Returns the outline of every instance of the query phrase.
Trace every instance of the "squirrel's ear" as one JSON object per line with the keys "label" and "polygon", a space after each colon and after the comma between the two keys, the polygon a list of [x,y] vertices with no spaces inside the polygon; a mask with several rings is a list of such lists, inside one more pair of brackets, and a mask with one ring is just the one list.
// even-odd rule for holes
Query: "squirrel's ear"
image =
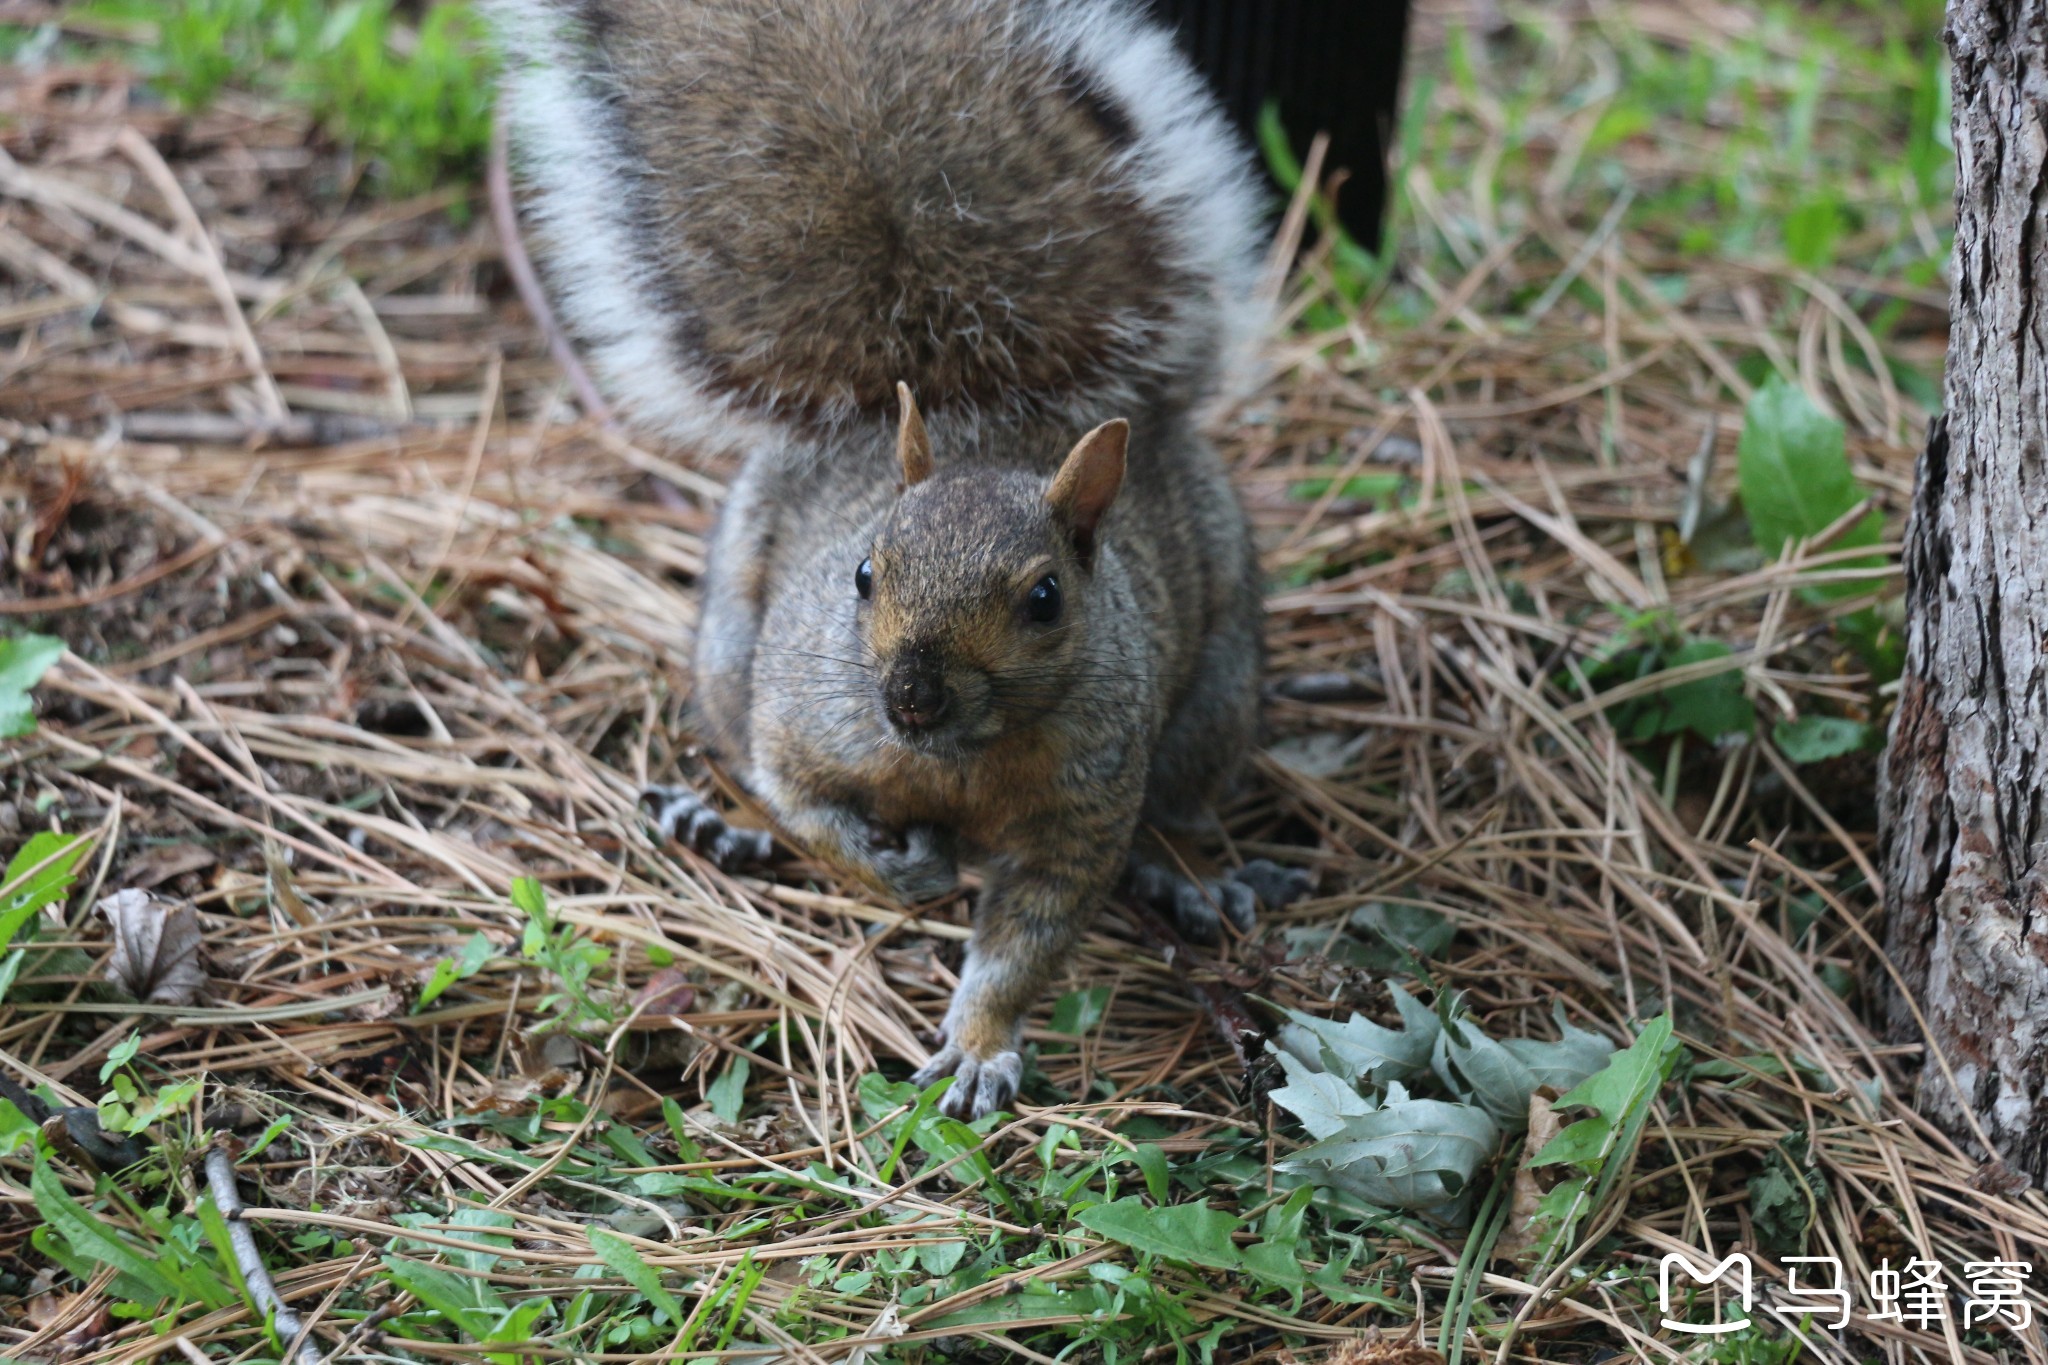
{"label": "squirrel's ear", "polygon": [[1073,534],[1077,547],[1084,558],[1092,557],[1098,525],[1120,489],[1124,476],[1130,424],[1121,418],[1100,425],[1082,437],[1063,462],[1048,492],[1048,501]]}
{"label": "squirrel's ear", "polygon": [[932,470],[932,456],[929,438],[909,386],[899,381],[897,388],[901,413],[898,440],[898,456],[905,487],[918,484],[928,477]]}

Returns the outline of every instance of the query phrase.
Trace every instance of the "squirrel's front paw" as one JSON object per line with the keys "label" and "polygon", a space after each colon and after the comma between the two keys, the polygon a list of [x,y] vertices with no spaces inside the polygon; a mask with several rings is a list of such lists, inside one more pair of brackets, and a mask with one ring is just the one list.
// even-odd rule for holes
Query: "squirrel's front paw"
{"label": "squirrel's front paw", "polygon": [[711,859],[719,868],[730,871],[766,862],[772,853],[772,838],[767,832],[733,827],[695,791],[686,785],[651,785],[642,791],[640,801],[663,838],[681,842]]}
{"label": "squirrel's front paw", "polygon": [[871,862],[892,896],[907,905],[932,901],[951,892],[958,883],[958,870],[951,838],[946,832],[932,825],[913,825],[903,831],[899,841],[885,831],[871,831]]}
{"label": "squirrel's front paw", "polygon": [[928,1063],[914,1074],[913,1083],[923,1089],[950,1075],[954,1082],[938,1103],[942,1113],[969,1122],[1008,1105],[1015,1096],[1022,1077],[1022,1057],[1016,1050],[1003,1050],[983,1057],[955,1043],[948,1042]]}

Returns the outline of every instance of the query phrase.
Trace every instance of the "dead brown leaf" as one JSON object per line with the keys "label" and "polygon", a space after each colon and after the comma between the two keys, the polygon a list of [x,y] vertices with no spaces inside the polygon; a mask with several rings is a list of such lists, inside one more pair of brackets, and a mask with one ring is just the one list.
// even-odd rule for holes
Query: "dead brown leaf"
{"label": "dead brown leaf", "polygon": [[273,902],[295,923],[302,927],[311,927],[318,923],[318,917],[299,895],[293,875],[284,853],[274,842],[264,845],[264,857]]}
{"label": "dead brown leaf", "polygon": [[29,1285],[27,1295],[21,1303],[23,1325],[35,1331],[45,1330],[64,1320],[71,1305],[77,1296],[73,1294],[56,1292],[53,1287],[57,1276],[47,1269],[38,1273]]}
{"label": "dead brown leaf", "polygon": [[196,910],[189,904],[176,904],[130,887],[99,900],[95,908],[110,924],[114,947],[106,969],[108,981],[132,998],[146,1004],[185,1005],[196,1000],[207,980],[200,960],[202,934]]}
{"label": "dead brown leaf", "polygon": [[1530,1158],[1541,1151],[1559,1132],[1561,1125],[1551,1101],[1539,1090],[1530,1096],[1528,1134],[1523,1149],[1523,1160],[1515,1174],[1509,1212],[1494,1253],[1497,1258],[1512,1260],[1517,1266],[1525,1267],[1539,1240],[1532,1231],[1532,1224],[1549,1186],[1528,1163]]}
{"label": "dead brown leaf", "polygon": [[151,848],[132,860],[127,866],[123,878],[130,888],[140,890],[150,889],[175,876],[206,869],[215,863],[216,857],[212,851],[198,845],[180,842]]}
{"label": "dead brown leaf", "polygon": [[695,1006],[696,988],[683,971],[673,967],[666,967],[658,970],[636,994],[629,1027],[637,1029],[658,1029],[672,1027],[674,1018],[689,1013]]}

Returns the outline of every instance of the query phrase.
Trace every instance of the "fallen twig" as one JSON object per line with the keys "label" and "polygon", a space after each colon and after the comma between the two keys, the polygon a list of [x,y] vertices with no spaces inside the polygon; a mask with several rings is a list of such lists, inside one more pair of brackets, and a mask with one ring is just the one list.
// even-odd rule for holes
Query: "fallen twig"
{"label": "fallen twig", "polygon": [[83,1156],[102,1171],[112,1173],[137,1163],[147,1155],[145,1147],[131,1137],[108,1135],[100,1126],[96,1108],[81,1106],[54,1106],[0,1073],[0,1098],[14,1105],[22,1115],[43,1128],[46,1137],[69,1156]]}
{"label": "fallen twig", "polygon": [[301,1365],[322,1365],[322,1357],[303,1322],[278,1293],[257,1247],[253,1233],[243,1218],[245,1208],[237,1188],[232,1157],[225,1146],[217,1144],[208,1151],[203,1161],[210,1191],[225,1222],[238,1269],[257,1309],[270,1315],[277,1335],[287,1346],[289,1355]]}
{"label": "fallen twig", "polygon": [[510,180],[507,118],[502,102],[495,117],[487,174],[488,195],[503,262],[526,309],[544,338],[551,356],[568,379],[587,416],[610,428],[617,425],[614,413],[597,389],[558,323],[523,243]]}
{"label": "fallen twig", "polygon": [[270,446],[326,446],[390,436],[414,424],[393,419],[348,413],[293,413],[277,421],[209,411],[139,410],[124,413],[119,420],[120,435],[129,441],[234,445],[259,441]]}

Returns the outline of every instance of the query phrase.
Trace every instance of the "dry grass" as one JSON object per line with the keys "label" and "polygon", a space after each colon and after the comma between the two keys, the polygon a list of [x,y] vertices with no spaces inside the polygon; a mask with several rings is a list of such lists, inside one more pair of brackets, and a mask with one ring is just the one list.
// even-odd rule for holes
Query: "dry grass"
{"label": "dry grass", "polygon": [[[72,645],[45,685],[39,732],[0,751],[7,826],[91,831],[89,870],[52,942],[83,954],[0,1005],[0,1071],[89,1106],[108,1050],[138,1029],[149,1076],[206,1078],[194,1111],[294,1119],[288,1136],[242,1170],[278,1283],[326,1352],[469,1361],[487,1348],[395,1334],[408,1302],[377,1266],[402,1231],[405,1256],[443,1262],[466,1245],[396,1216],[489,1207],[511,1216],[512,1239],[486,1277],[513,1295],[624,1286],[589,1245],[593,1217],[622,1229],[699,1314],[716,1286],[766,1267],[724,1353],[851,1360],[879,1322],[969,1353],[1037,1358],[1024,1328],[933,1331],[936,1318],[1020,1287],[1021,1271],[939,1302],[893,1310],[883,1290],[808,1291],[801,1262],[852,1266],[934,1235],[1038,1243],[1028,1222],[957,1168],[882,1179],[856,1083],[923,1057],[966,927],[960,900],[916,920],[788,859],[768,878],[732,877],[647,836],[634,792],[684,763],[693,587],[723,473],[580,422],[539,339],[505,290],[487,224],[448,217],[455,193],[398,205],[361,202],[290,112],[230,102],[196,122],[133,111],[118,66],[8,73],[0,206],[3,616]],[[1571,671],[1641,611],[1722,640],[1761,714],[1882,712],[1828,620],[1796,590],[1829,571],[1826,551],[1732,576],[1693,569],[1666,544],[1702,449],[1726,493],[1752,353],[1794,374],[1847,421],[1858,474],[1897,512],[1925,414],[1851,357],[1868,312],[1844,300],[1871,281],[1690,259],[1677,297],[1656,284],[1676,263],[1576,206],[1539,200],[1516,227],[1483,227],[1459,274],[1420,251],[1403,283],[1435,306],[1396,333],[1363,321],[1281,346],[1287,376],[1224,433],[1271,569],[1272,751],[1228,813],[1231,858],[1269,856],[1316,870],[1321,890],[1196,972],[1301,1009],[1379,1008],[1381,987],[1341,963],[1285,952],[1280,928],[1332,926],[1366,900],[1427,904],[1459,929],[1433,973],[1499,1036],[1548,1036],[1551,1004],[1616,1039],[1667,1006],[1694,1057],[1752,1061],[1665,1091],[1606,1241],[1542,1294],[1505,1260],[1483,1271],[1468,1358],[1701,1358],[1699,1342],[1658,1330],[1639,1278],[1666,1251],[1756,1248],[1744,1184],[1779,1140],[1803,1130],[1826,1185],[1810,1244],[1864,1284],[1877,1258],[2043,1259],[2048,1199],[2004,1185],[1913,1113],[1918,1050],[1884,1041],[1868,754],[1798,771],[1765,742],[1629,751]],[[1242,1098],[1240,1069],[1174,970],[1112,909],[1072,965],[1068,989],[1109,988],[1107,1017],[1078,1040],[1033,1026],[1048,1106],[1027,1103],[989,1139],[1000,1176],[1035,1180],[1048,1131],[1071,1138],[1050,1160],[1073,1169],[1142,1130],[1178,1162],[1295,1143]],[[245,1310],[189,1311],[176,1328],[109,1317],[106,1278],[82,1287],[37,1254],[25,1163],[0,1170],[0,1350],[16,1358],[130,1362],[172,1349],[221,1360],[273,1353]],[[1191,1270],[1156,1270],[1198,1322],[1229,1320],[1228,1359],[1280,1361],[1419,1310],[1434,1340],[1462,1234],[1379,1226],[1351,1278],[1381,1286],[1393,1307],[1264,1298]],[[199,908],[211,972],[203,1008],[119,1004],[100,987],[99,894],[140,884]],[[595,981],[640,1006],[620,1027],[552,1037],[509,887],[539,877],[564,923],[615,950]],[[783,1216],[618,1191],[635,1169],[596,1135],[618,1125],[668,1156],[661,1099],[675,1097],[702,1157],[662,1168],[789,1198]],[[2038,1338],[1860,1323],[1847,1345],[1810,1331],[1809,1350],[1826,1359],[2043,1359]],[[1298,491],[1334,459],[1350,474],[1406,468],[1413,499],[1384,509]],[[1035,1279],[1068,1283],[1130,1253],[1071,1225]],[[431,968],[481,932],[500,956],[424,1010],[408,1011]],[[1419,172],[1409,182],[1419,235],[1475,209]],[[750,1059],[748,1119],[713,1117],[705,1090],[738,1057]],[[1938,296],[1896,290],[1927,319],[1886,349],[1938,365]],[[508,1137],[510,1122],[563,1094],[584,1116]],[[1341,700],[1290,700],[1288,680],[1342,672]],[[1330,286],[1315,257],[1286,293],[1298,316]],[[1570,269],[1581,283],[1529,321],[1525,300]],[[196,1178],[169,1161],[160,1198],[183,1211]],[[837,1179],[879,1193],[808,1205],[806,1187]],[[1802,895],[1825,909],[1808,936],[1787,936]],[[243,440],[286,411],[283,439]],[[1209,1190],[1254,1208],[1263,1188]],[[91,1172],[57,1163],[81,1199]]]}

